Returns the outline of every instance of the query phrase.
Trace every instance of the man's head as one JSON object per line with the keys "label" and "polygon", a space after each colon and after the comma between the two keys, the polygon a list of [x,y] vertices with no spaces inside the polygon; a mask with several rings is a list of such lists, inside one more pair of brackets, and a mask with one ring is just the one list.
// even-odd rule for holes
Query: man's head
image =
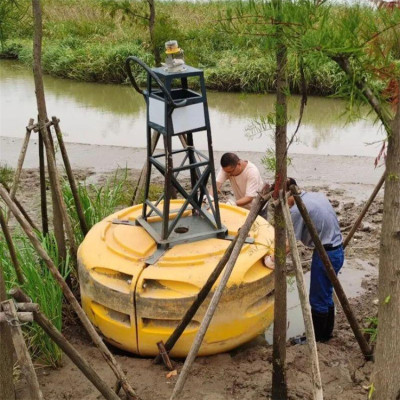
{"label": "man's head", "polygon": [[235,176],[239,175],[242,171],[242,162],[236,154],[232,153],[226,153],[221,157],[221,161],[220,161],[222,168],[227,175],[231,176]]}
{"label": "man's head", "polygon": [[[288,177],[286,181],[286,185],[285,189],[287,193],[288,192],[290,191],[290,186],[294,185],[297,186],[297,183],[295,179],[290,177]],[[291,194],[288,198],[288,203],[289,207],[292,207],[295,203],[294,198]],[[275,190],[275,184],[274,182],[271,186],[270,190],[273,191]],[[278,194],[279,193],[276,193],[276,197]]]}
{"label": "man's head", "polygon": [[[286,185],[285,190],[288,191],[290,190],[290,186],[294,185],[297,186],[297,183],[295,179],[290,177],[288,177],[286,183]],[[274,182],[271,186],[271,191],[275,190],[275,184]]]}

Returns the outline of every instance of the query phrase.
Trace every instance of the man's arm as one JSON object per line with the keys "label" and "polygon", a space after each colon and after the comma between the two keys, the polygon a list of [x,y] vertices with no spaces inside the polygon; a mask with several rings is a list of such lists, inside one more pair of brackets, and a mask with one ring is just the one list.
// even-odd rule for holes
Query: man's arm
{"label": "man's arm", "polygon": [[250,203],[251,203],[254,198],[254,197],[249,196],[245,196],[240,199],[236,200],[236,205],[242,207]]}
{"label": "man's arm", "polygon": [[[217,192],[220,192],[221,187],[223,183],[221,182],[216,181]],[[209,192],[212,197],[214,197],[214,195],[212,187],[211,187]]]}

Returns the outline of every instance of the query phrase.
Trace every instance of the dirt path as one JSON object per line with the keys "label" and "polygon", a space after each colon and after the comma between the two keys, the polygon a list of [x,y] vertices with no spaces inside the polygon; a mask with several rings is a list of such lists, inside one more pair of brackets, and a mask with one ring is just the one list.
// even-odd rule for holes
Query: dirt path
{"label": "dirt path", "polygon": [[[264,336],[259,336],[256,340],[228,353],[198,359],[195,363],[181,399],[195,400],[254,399],[268,399],[270,395],[272,360],[272,347],[266,343]],[[326,400],[342,399],[355,400],[366,398],[372,364],[364,361],[358,346],[339,306],[334,339],[325,344],[318,344],[323,387]],[[368,213],[363,223],[346,252],[346,267],[350,272],[344,286],[351,287],[351,280],[356,274],[359,281],[363,281],[362,288],[353,292],[357,295],[350,300],[360,322],[377,313],[376,278],[377,274],[380,228],[382,217],[382,192]],[[315,177],[308,176],[303,172],[298,183],[308,190],[320,190],[326,193],[337,211],[342,230],[347,233],[362,207],[360,200],[369,196],[381,173],[356,180],[355,176],[341,176],[342,182],[338,179],[331,184],[326,183],[328,178],[321,179],[320,185]],[[161,366],[153,366],[150,359],[141,358],[113,349],[118,359],[142,400],[169,399],[176,377],[166,378],[167,371]],[[80,374],[68,358],[64,356],[64,366],[58,370],[38,369],[38,375],[44,396],[47,400],[70,399],[94,400],[100,397],[91,384]],[[291,346],[288,341],[287,356],[287,371],[290,399],[311,399],[311,380],[307,346],[301,345]],[[64,328],[67,337],[110,385],[114,384],[114,377],[110,370],[79,325],[70,325]],[[18,196],[28,210],[37,216],[39,205],[38,179],[36,170],[24,170]],[[78,178],[89,177],[91,181],[103,180],[106,173],[87,168],[75,170]],[[18,400],[27,398],[25,383],[18,383]],[[303,259],[311,258],[309,250],[302,249]],[[332,170],[326,160],[322,170]],[[176,365],[178,373],[183,364],[179,360]],[[364,167],[369,170],[369,166],[364,161]],[[336,160],[334,164],[339,165],[341,160]],[[349,157],[348,169],[352,161]]]}

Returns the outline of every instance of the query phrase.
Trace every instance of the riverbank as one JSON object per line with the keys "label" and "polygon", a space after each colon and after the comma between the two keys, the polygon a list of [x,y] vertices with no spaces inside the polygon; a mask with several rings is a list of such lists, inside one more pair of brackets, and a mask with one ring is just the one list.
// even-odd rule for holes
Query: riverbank
{"label": "riverbank", "polygon": [[[290,154],[291,163],[288,167],[288,174],[298,180],[299,185],[307,184],[314,186],[343,190],[344,194],[352,197],[359,201],[366,200],[379,180],[383,172],[382,168],[374,168],[374,157],[301,154]],[[85,169],[95,174],[111,172],[117,168],[140,169],[144,164],[146,157],[146,150],[142,148],[111,146],[90,145],[74,143],[68,143],[67,148],[72,167],[76,169]],[[16,138],[0,137],[0,163],[15,168],[23,140]],[[237,151],[240,157],[251,161],[256,164],[262,173],[264,179],[270,183],[273,179],[273,174],[265,169],[262,162],[265,152],[245,152]],[[39,165],[37,140],[31,140],[29,145],[24,164],[24,168],[35,168]],[[214,158],[217,166],[223,152],[215,152]]]}
{"label": "riverbank", "polygon": [[[128,56],[135,55],[150,65],[155,64],[146,21],[133,17],[133,11],[113,9],[112,2],[101,2],[93,0],[75,1],[54,0],[43,4],[43,47],[42,66],[45,73],[55,76],[90,82],[119,83],[128,82],[123,64]],[[186,62],[190,65],[204,69],[207,88],[222,91],[237,91],[263,93],[275,91],[275,56],[268,39],[267,23],[257,31],[252,31],[247,35],[238,33],[233,26],[226,25],[228,7],[235,14],[235,2],[181,2],[155,1],[156,17],[155,34],[156,46],[164,60],[164,42],[171,39],[177,39],[180,46],[184,49]],[[329,57],[305,51],[303,59],[308,94],[329,95],[337,92],[342,88],[345,78],[339,67]],[[32,61],[32,31],[29,8],[16,27],[11,20],[4,24],[9,32],[2,49],[2,57],[14,57],[22,62],[30,65]],[[292,93],[300,93],[299,56],[288,50],[288,82]],[[337,19],[344,15],[349,5],[331,4],[329,10],[330,21],[326,24],[332,37],[340,37],[343,33]],[[376,11],[368,7],[361,7],[361,20],[367,20]],[[145,6],[138,6],[137,14],[144,15],[148,12]],[[145,83],[145,74],[139,73],[137,77],[140,85]]]}
{"label": "riverbank", "polygon": [[[270,399],[271,390],[272,348],[261,335],[253,341],[230,352],[214,356],[197,358],[182,396],[182,400],[249,400]],[[362,207],[361,197],[369,197],[376,180],[370,164],[374,159],[365,157],[335,157],[294,155],[292,164],[289,168],[290,174],[295,173],[302,188],[325,192],[336,209],[343,232],[347,233]],[[377,290],[376,281],[378,264],[380,227],[383,209],[381,192],[369,211],[361,227],[346,251],[346,262],[341,280],[358,320],[366,327],[366,318],[377,315]],[[334,336],[328,343],[318,343],[318,349],[325,400],[364,400],[367,395],[372,362],[365,362],[348,324],[339,305]],[[67,145],[77,179],[88,179],[94,183],[100,183],[113,174],[116,163],[124,161],[128,163],[130,180],[137,177],[144,155],[144,149],[135,150],[114,147]],[[134,356],[111,348],[142,400],[168,400],[177,376],[169,376],[163,366],[152,364],[151,359]],[[43,368],[37,369],[40,385],[46,400],[71,399],[95,400],[99,395],[65,356],[62,367],[58,369]],[[289,399],[312,400],[310,367],[307,346],[287,343],[287,376],[289,388]],[[70,319],[64,323],[63,332],[80,353],[94,366],[99,374],[111,387],[116,379],[81,327]],[[17,195],[29,212],[34,211],[37,219],[39,194],[38,174],[33,153],[27,157],[26,167],[33,167],[23,171],[20,188]],[[27,398],[26,386],[21,380],[18,384],[18,400]],[[239,153],[241,157],[249,159],[257,163],[261,153]],[[182,370],[183,362],[175,359],[178,373]],[[4,161],[5,154],[2,147],[1,160]],[[305,261],[310,254],[302,252]],[[265,180],[272,178],[267,174],[263,173]]]}

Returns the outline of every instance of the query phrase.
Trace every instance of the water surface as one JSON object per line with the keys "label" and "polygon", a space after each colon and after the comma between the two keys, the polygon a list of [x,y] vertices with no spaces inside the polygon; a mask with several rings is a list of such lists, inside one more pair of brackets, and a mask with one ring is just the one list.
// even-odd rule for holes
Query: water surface
{"label": "water surface", "polygon": [[[61,121],[61,127],[67,142],[135,147],[145,147],[145,102],[130,86],[86,83],[45,76],[44,80],[48,114],[57,116]],[[383,134],[370,116],[347,124],[344,114],[346,102],[342,100],[310,96],[303,119],[303,123],[296,141],[291,148],[291,152],[306,154],[355,155],[376,156],[379,145],[365,145],[383,139]],[[263,152],[274,146],[271,133],[253,134],[247,129],[258,116],[265,116],[273,111],[274,95],[266,94],[217,93],[209,91],[208,97],[214,149],[218,151],[250,151]],[[0,65],[0,107],[1,113],[0,136],[23,138],[28,119],[37,115],[32,73],[29,69],[14,61],[1,60]],[[295,129],[298,117],[299,97],[294,95],[289,102],[290,123],[288,131],[290,135]],[[195,137],[195,144],[198,149],[206,149],[205,134],[197,133]]]}

